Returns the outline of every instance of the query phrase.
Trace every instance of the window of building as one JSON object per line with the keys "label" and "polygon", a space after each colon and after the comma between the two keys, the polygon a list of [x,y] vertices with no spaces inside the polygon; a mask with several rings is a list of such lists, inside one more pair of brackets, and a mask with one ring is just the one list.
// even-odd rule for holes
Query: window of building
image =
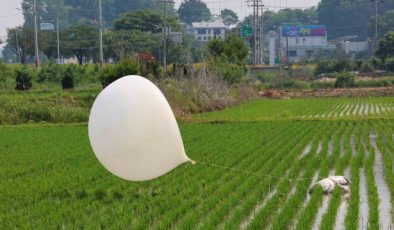
{"label": "window of building", "polygon": [[292,50],[290,51],[289,52],[289,57],[296,57],[297,55],[297,51],[296,50]]}
{"label": "window of building", "polygon": [[198,29],[198,34],[206,34],[206,29]]}
{"label": "window of building", "polygon": [[221,29],[214,29],[214,35],[220,35],[221,33]]}
{"label": "window of building", "polygon": [[203,36],[203,40],[206,41],[207,39],[207,37],[205,36]]}

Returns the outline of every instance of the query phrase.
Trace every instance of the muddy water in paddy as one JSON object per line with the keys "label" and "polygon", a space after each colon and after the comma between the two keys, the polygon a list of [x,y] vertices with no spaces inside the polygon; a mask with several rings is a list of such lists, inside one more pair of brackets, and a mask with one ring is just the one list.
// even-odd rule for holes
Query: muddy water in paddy
{"label": "muddy water in paddy", "polygon": [[339,144],[340,146],[340,157],[344,157],[342,156],[345,155],[344,146],[344,137],[341,137]]}
{"label": "muddy water in paddy", "polygon": [[246,220],[241,223],[240,228],[241,229],[246,229],[248,226],[253,220],[256,214],[266,205],[267,201],[271,199],[276,193],[276,189],[274,189],[266,196],[263,202],[256,205],[253,211]]}
{"label": "muddy water in paddy", "polygon": [[352,135],[350,139],[350,145],[353,157],[354,156],[355,156],[357,152],[356,150],[355,139],[354,141],[354,136]]}
{"label": "muddy water in paddy", "polygon": [[[299,217],[301,212],[305,209],[311,198],[309,191],[308,190],[307,196],[305,202],[303,202],[302,207],[298,212],[295,219],[294,220],[292,226],[289,228],[292,230],[294,230],[297,223],[298,217]],[[312,188],[314,186],[318,179],[318,175],[319,173],[320,172],[316,171],[309,186],[309,188]]]}
{"label": "muddy water in paddy", "polygon": [[376,135],[371,133],[370,138],[371,144],[375,150],[374,174],[375,181],[377,189],[379,200],[379,224],[381,229],[393,229],[389,227],[394,227],[391,218],[391,197],[390,192],[388,186],[385,181],[383,171],[383,166],[384,168],[382,154],[377,146],[376,141]]}
{"label": "muddy water in paddy", "polygon": [[359,218],[358,229],[364,230],[367,229],[367,224],[369,216],[368,196],[367,187],[367,185],[364,167],[363,169],[360,169],[359,191],[360,201],[360,214]]}
{"label": "muddy water in paddy", "polygon": [[321,154],[320,153],[322,149],[322,141],[320,141],[317,149],[317,154]]}
{"label": "muddy water in paddy", "polygon": [[328,153],[328,156],[331,156],[333,152],[333,140],[330,140],[329,144],[328,145],[328,151],[327,149]]}
{"label": "muddy water in paddy", "polygon": [[364,113],[366,116],[369,112],[369,106],[368,104],[365,106]]}
{"label": "muddy water in paddy", "polygon": [[377,103],[375,106],[375,110],[377,114],[378,113],[379,115],[380,111],[380,108]]}
{"label": "muddy water in paddy", "polygon": [[311,151],[312,143],[309,143],[304,149],[299,157],[299,159],[303,158],[305,156]]}
{"label": "muddy water in paddy", "polygon": [[[345,229],[345,219],[347,212],[348,207],[349,205],[350,191],[347,193],[342,195],[342,200],[340,206],[339,206],[336,218],[335,227],[334,229]],[[348,178],[350,178],[350,170],[351,169],[347,168],[344,173],[344,176]]]}

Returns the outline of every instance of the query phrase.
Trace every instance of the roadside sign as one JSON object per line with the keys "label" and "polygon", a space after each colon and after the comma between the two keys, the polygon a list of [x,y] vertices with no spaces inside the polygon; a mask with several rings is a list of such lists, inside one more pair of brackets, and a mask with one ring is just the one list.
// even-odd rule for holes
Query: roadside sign
{"label": "roadside sign", "polygon": [[241,39],[242,38],[244,38],[252,35],[252,26],[249,24],[245,24],[241,27],[240,32]]}
{"label": "roadside sign", "polygon": [[40,23],[40,30],[47,31],[54,31],[55,29],[55,25],[52,23]]}

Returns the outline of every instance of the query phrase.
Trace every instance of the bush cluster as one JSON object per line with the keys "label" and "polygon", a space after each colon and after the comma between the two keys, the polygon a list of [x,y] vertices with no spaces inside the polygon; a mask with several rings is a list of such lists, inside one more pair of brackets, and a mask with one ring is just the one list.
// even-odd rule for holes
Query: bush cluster
{"label": "bush cluster", "polygon": [[322,60],[318,62],[316,67],[315,74],[316,75],[331,73],[337,72],[350,71],[354,70],[354,63],[352,63],[349,59],[345,58],[341,58],[343,59],[335,60]]}
{"label": "bush cluster", "polygon": [[32,86],[32,81],[34,73],[30,70],[25,67],[18,69],[15,70],[15,78],[16,84],[15,89],[18,90],[22,91],[29,90]]}
{"label": "bush cluster", "polygon": [[344,72],[337,73],[335,74],[336,78],[335,87],[338,88],[344,88],[351,87],[355,86],[355,78],[354,74],[353,74],[349,72],[343,71]]}
{"label": "bush cluster", "polygon": [[394,72],[394,57],[389,57],[391,58],[387,58],[385,61],[385,69],[388,71]]}
{"label": "bush cluster", "polygon": [[140,66],[138,62],[136,60],[132,59],[123,59],[119,64],[113,65],[107,65],[102,68],[99,72],[99,79],[103,87],[107,86],[118,79],[128,75],[139,75],[140,73]]}
{"label": "bush cluster", "polygon": [[45,85],[61,85],[63,89],[71,89],[78,85],[84,85],[93,83],[97,82],[96,77],[99,68],[98,65],[79,65],[73,64],[63,65],[59,65],[52,63],[42,65],[38,71],[28,66],[18,66],[12,71],[7,71],[11,74],[4,74],[3,72],[7,70],[1,70],[1,64],[0,67],[0,82],[5,84],[8,78],[15,78],[15,90],[29,90],[33,86],[34,82]]}
{"label": "bush cluster", "polygon": [[208,66],[208,70],[212,71],[220,77],[225,80],[231,84],[234,84],[240,82],[243,77],[244,77],[246,73],[246,69],[245,65],[241,64],[233,63],[228,61],[227,58],[221,57],[223,58],[213,58],[209,61]]}

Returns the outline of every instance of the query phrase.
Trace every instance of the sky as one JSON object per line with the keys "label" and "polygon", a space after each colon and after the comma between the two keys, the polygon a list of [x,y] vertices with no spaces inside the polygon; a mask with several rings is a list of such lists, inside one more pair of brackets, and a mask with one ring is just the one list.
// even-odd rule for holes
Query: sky
{"label": "sky", "polygon": [[[23,19],[22,12],[14,8],[20,8],[22,0],[0,0],[0,39],[5,40],[6,36],[6,29],[12,27],[13,27],[23,24]],[[223,9],[227,8],[233,10],[238,14],[241,19],[251,12],[251,8],[246,5],[246,0],[203,0],[208,6],[213,14],[218,14]],[[279,10],[280,8],[291,7],[307,7],[316,6],[320,0],[305,0],[301,1],[297,0],[262,0],[265,6],[272,10]],[[175,7],[178,8],[183,0],[175,0]]]}

